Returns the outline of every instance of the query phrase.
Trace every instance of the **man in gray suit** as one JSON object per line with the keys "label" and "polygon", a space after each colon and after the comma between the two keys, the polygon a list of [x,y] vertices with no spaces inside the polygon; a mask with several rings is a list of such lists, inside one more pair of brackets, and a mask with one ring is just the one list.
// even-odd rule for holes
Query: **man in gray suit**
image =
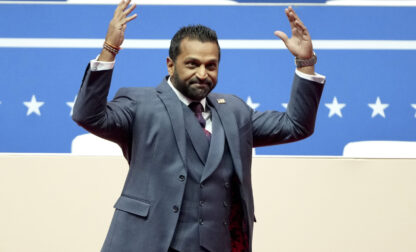
{"label": "man in gray suit", "polygon": [[252,232],[255,219],[251,181],[251,160],[253,147],[296,141],[307,137],[313,133],[317,110],[325,78],[315,73],[314,66],[316,59],[308,31],[291,7],[285,10],[292,29],[292,37],[288,38],[282,31],[275,31],[276,36],[282,39],[290,51],[296,58],[297,67],[287,112],[268,111],[264,112],[254,111],[240,99],[231,95],[211,93],[216,84],[220,57],[220,50],[215,32],[204,26],[190,26],[180,29],[172,39],[167,60],[168,75],[157,88],[121,88],[111,102],[107,100],[115,57],[123,41],[127,23],[135,18],[136,14],[130,15],[136,5],[129,6],[130,1],[121,1],[110,24],[102,52],[96,60],[92,60],[86,71],[74,108],[73,119],[88,131],[119,144],[130,167],[122,193],[115,205],[116,210],[103,246],[102,252],[157,252],[176,251],[185,252],[208,251],[214,252],[231,251],[251,251]]}

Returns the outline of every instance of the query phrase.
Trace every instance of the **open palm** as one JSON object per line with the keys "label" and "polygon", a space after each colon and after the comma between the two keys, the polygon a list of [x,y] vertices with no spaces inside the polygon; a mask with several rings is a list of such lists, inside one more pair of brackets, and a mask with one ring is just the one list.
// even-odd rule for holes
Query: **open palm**
{"label": "open palm", "polygon": [[295,56],[301,59],[310,59],[313,55],[313,48],[311,38],[309,33],[307,29],[295,12],[292,7],[288,7],[285,11],[289,21],[291,28],[292,33],[292,37],[290,39],[283,31],[276,31],[273,33],[283,41],[290,52]]}

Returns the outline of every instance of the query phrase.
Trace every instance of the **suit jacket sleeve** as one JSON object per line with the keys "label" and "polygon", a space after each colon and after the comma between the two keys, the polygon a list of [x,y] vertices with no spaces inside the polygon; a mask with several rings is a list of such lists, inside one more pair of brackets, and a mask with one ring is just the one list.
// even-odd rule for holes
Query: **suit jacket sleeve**
{"label": "suit jacket sleeve", "polygon": [[115,97],[111,102],[107,102],[107,97],[109,92],[113,70],[97,71],[91,71],[89,66],[88,66],[83,79],[82,85],[80,89],[75,103],[72,117],[75,122],[87,130],[96,135],[115,142],[121,145],[126,144],[131,134],[131,128],[134,118],[134,113],[135,101],[131,98],[127,89],[120,89],[117,93]]}
{"label": "suit jacket sleeve", "polygon": [[323,88],[323,84],[318,83],[303,79],[296,75],[295,74],[289,103],[286,112],[270,111],[263,112],[253,111],[252,118],[253,146],[256,147],[291,142],[303,139],[311,135],[314,131],[315,121],[319,103]]}

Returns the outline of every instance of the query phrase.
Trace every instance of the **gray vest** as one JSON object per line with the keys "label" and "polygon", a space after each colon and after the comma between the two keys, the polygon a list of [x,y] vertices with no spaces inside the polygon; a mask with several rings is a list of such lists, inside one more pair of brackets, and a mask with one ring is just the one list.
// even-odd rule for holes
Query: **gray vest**
{"label": "gray vest", "polygon": [[227,252],[231,251],[231,242],[228,224],[231,201],[231,179],[234,169],[229,149],[225,139],[224,131],[217,113],[213,107],[210,107],[213,127],[213,132],[211,138],[211,142],[208,141],[201,127],[197,121],[192,111],[184,105],[184,117],[187,135],[187,171],[188,177],[178,222],[172,242],[171,247],[179,251],[184,252],[210,251],[213,252]]}

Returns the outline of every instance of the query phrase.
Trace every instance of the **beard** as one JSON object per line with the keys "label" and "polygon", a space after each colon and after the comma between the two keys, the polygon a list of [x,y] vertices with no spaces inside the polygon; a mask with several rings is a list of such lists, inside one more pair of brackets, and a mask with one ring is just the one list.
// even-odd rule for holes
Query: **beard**
{"label": "beard", "polygon": [[190,99],[195,101],[199,101],[206,97],[211,91],[215,86],[215,85],[211,79],[207,78],[205,80],[201,80],[196,77],[192,77],[192,78],[186,81],[180,78],[176,71],[174,71],[172,78],[173,82],[172,84],[174,85],[176,89],[180,91],[183,95]]}

